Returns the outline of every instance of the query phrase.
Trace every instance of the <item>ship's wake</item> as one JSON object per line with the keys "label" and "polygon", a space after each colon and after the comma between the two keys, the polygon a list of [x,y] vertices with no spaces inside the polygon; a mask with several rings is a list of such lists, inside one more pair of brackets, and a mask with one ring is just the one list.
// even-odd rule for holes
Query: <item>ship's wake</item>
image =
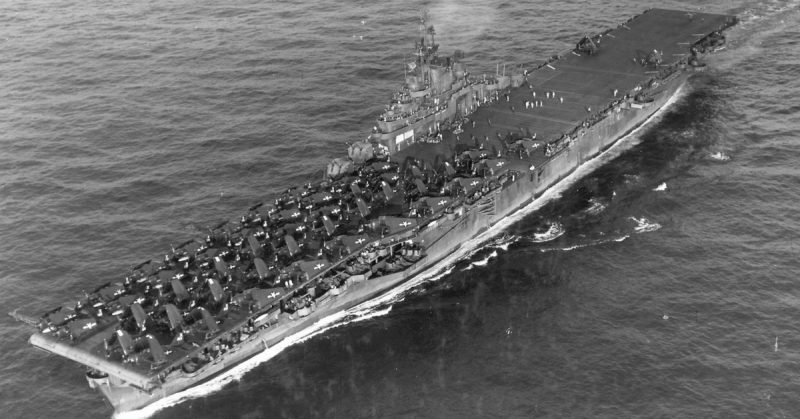
{"label": "ship's wake", "polygon": [[[497,258],[499,250],[506,252],[512,244],[519,242],[522,238],[521,236],[510,234],[505,234],[492,238],[482,246],[477,246],[462,258],[462,260],[470,260],[470,263],[465,267],[460,270],[465,271],[478,267],[486,266],[491,260]],[[482,252],[487,252],[491,248],[491,252],[477,260],[471,262],[471,259]]]}
{"label": "ship's wake", "polygon": [[532,237],[529,238],[530,241],[534,243],[543,243],[551,241],[556,239],[562,236],[565,232],[564,226],[560,222],[555,222],[549,225],[549,229],[541,233],[534,233]]}
{"label": "ship's wake", "polygon": [[[390,312],[392,303],[401,301],[421,284],[437,281],[452,272],[456,263],[470,257],[482,249],[481,245],[488,245],[504,251],[520,237],[513,235],[506,235],[496,238],[502,232],[548,202],[557,198],[577,181],[618,156],[623,152],[638,144],[640,131],[652,122],[658,120],[664,111],[684,95],[682,87],[663,106],[639,126],[597,157],[583,165],[528,205],[498,222],[478,236],[465,242],[455,251],[425,271],[416,275],[410,280],[374,299],[363,303],[350,309],[332,314],[320,320],[310,327],[285,339],[209,381],[159,400],[139,410],[116,413],[113,417],[123,419],[146,418],[161,410],[189,400],[206,396],[220,390],[227,385],[240,379],[249,371],[261,364],[268,361],[291,346],[305,341],[330,329],[384,315]],[[605,241],[624,241],[628,236],[614,239],[608,239]],[[592,243],[577,245],[572,248],[586,247]],[[564,248],[557,250],[573,250]]]}
{"label": "ship's wake", "polygon": [[763,54],[765,49],[773,46],[767,40],[779,34],[783,34],[795,27],[800,17],[800,0],[768,0],[755,3],[745,9],[736,13],[740,20],[739,24],[731,28],[727,36],[730,40],[728,51],[709,57],[707,61],[712,62],[716,71],[734,69],[745,61]]}
{"label": "ship's wake", "polygon": [[730,160],[730,156],[725,153],[721,151],[718,151],[710,154],[709,157],[714,160],[723,162],[726,161]]}
{"label": "ship's wake", "polygon": [[514,235],[509,235],[508,234],[495,238],[489,243],[488,247],[499,249],[503,251],[508,251],[509,246],[519,241],[521,237]]}
{"label": "ship's wake", "polygon": [[637,233],[641,233],[652,232],[660,229],[661,225],[648,219],[644,217],[638,218],[632,216],[628,218],[637,224],[636,225],[633,230]]}
{"label": "ship's wake", "polygon": [[498,255],[497,250],[493,250],[491,253],[484,258],[477,261],[472,262],[466,267],[461,270],[465,271],[473,269],[475,267],[480,267],[488,265],[489,261],[497,257]]}
{"label": "ship's wake", "polygon": [[601,200],[593,197],[589,199],[590,206],[583,211],[589,215],[597,215],[604,211],[608,207]]}
{"label": "ship's wake", "polygon": [[570,246],[556,247],[546,247],[538,249],[541,252],[566,251],[570,251],[588,247],[596,246],[610,243],[621,242],[625,240],[631,236],[629,235],[623,235],[618,237],[612,238],[605,238],[588,241],[584,243],[575,244]]}
{"label": "ship's wake", "polygon": [[[541,252],[570,251],[595,246],[613,243],[619,243],[629,238],[631,234],[625,234],[615,237],[604,237],[597,239],[590,240],[580,243],[565,246],[555,247],[543,247],[538,250]],[[631,216],[627,218],[635,223],[632,233],[635,234],[639,234],[657,231],[662,227],[659,223],[655,222],[644,217],[638,217]]]}

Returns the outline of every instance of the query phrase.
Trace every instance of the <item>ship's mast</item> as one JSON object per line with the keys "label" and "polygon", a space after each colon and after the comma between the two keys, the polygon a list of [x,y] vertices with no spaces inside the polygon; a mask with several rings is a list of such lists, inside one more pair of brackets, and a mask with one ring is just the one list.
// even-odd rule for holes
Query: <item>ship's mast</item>
{"label": "ship's mast", "polygon": [[422,16],[420,18],[420,40],[417,46],[418,64],[430,63],[436,59],[438,51],[438,44],[435,43],[435,30],[432,24],[429,24],[429,15],[427,10],[423,10]]}

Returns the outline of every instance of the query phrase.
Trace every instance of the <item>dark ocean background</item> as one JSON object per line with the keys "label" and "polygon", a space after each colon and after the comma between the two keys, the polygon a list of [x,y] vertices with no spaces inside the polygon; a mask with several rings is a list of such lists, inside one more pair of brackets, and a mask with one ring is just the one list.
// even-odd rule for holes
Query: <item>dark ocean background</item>
{"label": "dark ocean background", "polygon": [[[246,1],[163,1],[31,0],[0,3],[0,309],[36,315],[77,298],[102,283],[121,279],[133,264],[162,255],[174,244],[204,235],[205,227],[243,214],[247,207],[308,178],[345,150],[344,141],[366,137],[374,120],[402,80],[404,56],[411,52],[421,8],[428,8],[444,52],[462,49],[472,74],[492,73],[498,65],[534,64],[573,45],[584,34],[608,29],[651,6],[738,14],[743,23],[729,33],[729,47],[709,61],[709,71],[694,77],[675,103],[583,179],[562,190],[559,198],[519,221],[432,280],[282,352],[225,387],[156,412],[156,418],[369,417],[608,417],[800,417],[800,242],[800,146],[800,12],[797,0],[755,1],[587,1],[574,4],[546,1]],[[107,418],[111,413],[101,396],[88,388],[80,365],[38,351],[25,342],[32,330],[4,315],[0,320],[0,415],[5,418]]]}

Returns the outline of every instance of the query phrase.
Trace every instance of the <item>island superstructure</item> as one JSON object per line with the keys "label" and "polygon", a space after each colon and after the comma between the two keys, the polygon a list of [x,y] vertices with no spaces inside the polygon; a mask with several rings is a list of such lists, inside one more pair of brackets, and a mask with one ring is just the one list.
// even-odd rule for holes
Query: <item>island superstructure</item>
{"label": "island superstructure", "polygon": [[735,17],[715,14],[653,9],[632,18],[617,27],[579,40],[573,48],[519,73],[473,77],[459,55],[440,57],[433,27],[425,17],[402,85],[379,117],[367,139],[350,144],[347,156],[331,160],[323,180],[289,188],[269,201],[255,204],[239,219],[214,226],[206,237],[188,240],[160,258],[135,265],[130,272],[101,284],[74,305],[55,308],[34,319],[13,313],[39,330],[30,337],[30,344],[87,366],[88,385],[100,391],[117,411],[134,410],[208,380],[332,314],[372,299],[415,276],[508,216],[526,206],[586,162],[593,159],[660,109],[692,74],[703,69],[702,56],[725,46],[724,30],[737,22]]}

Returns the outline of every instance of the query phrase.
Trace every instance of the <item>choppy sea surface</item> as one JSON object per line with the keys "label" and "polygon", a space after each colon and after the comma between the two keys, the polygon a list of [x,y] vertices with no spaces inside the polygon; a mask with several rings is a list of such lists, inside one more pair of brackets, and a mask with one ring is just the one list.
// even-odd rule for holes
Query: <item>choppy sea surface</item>
{"label": "choppy sea surface", "polygon": [[[241,215],[248,206],[313,176],[331,158],[344,154],[344,141],[363,138],[403,76],[403,63],[413,44],[420,9],[429,9],[443,51],[463,50],[472,74],[490,73],[498,66],[536,63],[572,45],[581,35],[613,27],[650,6],[737,14],[743,22],[729,33],[729,47],[709,61],[709,70],[693,78],[673,105],[546,205],[511,224],[497,236],[399,294],[332,322],[332,327],[288,347],[234,379],[139,415],[161,418],[362,417],[800,417],[800,249],[798,245],[800,189],[800,7],[797,0],[753,1],[587,1],[577,5],[546,1],[456,0],[428,1],[162,1],[33,0],[0,5],[0,309],[34,315],[77,298],[102,283],[121,279],[133,264],[164,254],[172,244],[203,236],[206,226]],[[31,330],[4,315],[0,320],[0,411],[5,418],[78,418],[111,416],[101,396],[87,387],[80,365],[37,351],[25,342]]]}

